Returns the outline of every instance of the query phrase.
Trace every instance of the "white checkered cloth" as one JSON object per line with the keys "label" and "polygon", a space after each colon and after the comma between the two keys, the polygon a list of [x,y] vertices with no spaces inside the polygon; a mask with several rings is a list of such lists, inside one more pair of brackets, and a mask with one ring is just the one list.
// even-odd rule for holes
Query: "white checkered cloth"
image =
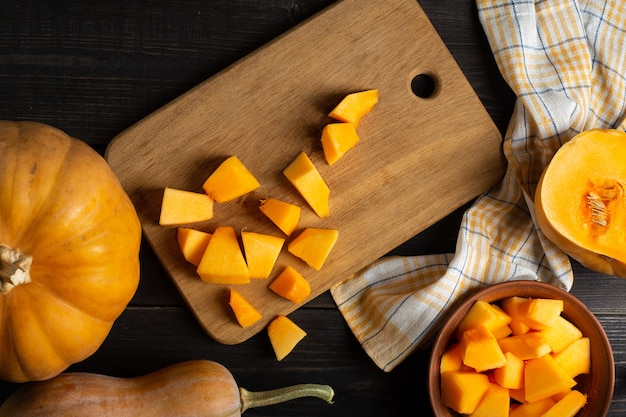
{"label": "white checkered cloth", "polygon": [[571,0],[567,1],[497,0],[477,0],[479,17],[496,61],[503,76],[517,97],[512,117],[504,139],[503,151],[508,161],[508,169],[501,184],[477,199],[464,215],[458,236],[456,252],[452,254],[384,258],[330,290],[347,323],[367,353],[382,370],[389,371],[427,341],[438,329],[442,313],[471,290],[507,280],[528,279],[547,282],[569,291],[574,281],[569,258],[539,232],[532,219],[534,191],[541,173],[557,149],[579,132],[592,128],[626,128],[626,3],[622,0]]}

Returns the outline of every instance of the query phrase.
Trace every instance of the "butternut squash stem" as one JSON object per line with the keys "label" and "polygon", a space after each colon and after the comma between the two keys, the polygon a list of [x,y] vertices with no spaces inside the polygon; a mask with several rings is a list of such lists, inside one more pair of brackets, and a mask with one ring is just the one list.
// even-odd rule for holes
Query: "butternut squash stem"
{"label": "butternut squash stem", "polygon": [[317,384],[301,384],[292,386],[265,391],[253,392],[247,390],[243,388],[239,388],[241,401],[241,413],[248,409],[267,406],[305,397],[315,397],[323,400],[330,404],[333,404],[334,391],[330,386]]}

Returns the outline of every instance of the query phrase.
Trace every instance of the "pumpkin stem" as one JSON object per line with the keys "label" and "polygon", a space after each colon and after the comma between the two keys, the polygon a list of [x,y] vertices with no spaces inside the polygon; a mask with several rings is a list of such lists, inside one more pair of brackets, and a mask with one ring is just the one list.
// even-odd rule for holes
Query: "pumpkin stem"
{"label": "pumpkin stem", "polygon": [[29,271],[32,264],[32,257],[24,254],[16,249],[12,249],[5,245],[0,244],[0,291],[4,294],[11,290],[14,286],[30,282],[31,280]]}
{"label": "pumpkin stem", "polygon": [[240,412],[242,413],[247,409],[272,405],[299,398],[308,397],[316,397],[325,401],[331,405],[333,402],[334,391],[330,386],[317,384],[301,384],[292,386],[267,391],[251,392],[243,388],[239,388],[241,401],[241,408]]}

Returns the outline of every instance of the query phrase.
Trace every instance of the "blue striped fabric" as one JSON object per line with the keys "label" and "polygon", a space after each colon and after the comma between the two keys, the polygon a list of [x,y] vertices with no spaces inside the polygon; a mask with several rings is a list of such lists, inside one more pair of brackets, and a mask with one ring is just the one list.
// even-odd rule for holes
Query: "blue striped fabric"
{"label": "blue striped fabric", "polygon": [[558,148],[578,133],[591,128],[626,128],[626,4],[621,0],[558,1],[498,0],[477,0],[479,17],[502,75],[518,98],[504,139],[503,150],[508,162],[508,169],[501,184],[478,198],[463,217],[454,254],[384,258],[331,289],[333,297],[350,328],[371,358],[383,371],[390,371],[415,350],[426,344],[439,327],[442,313],[471,290],[508,280],[521,279],[539,280],[570,290],[574,279],[568,257],[538,231],[533,220],[533,197],[541,173]]}

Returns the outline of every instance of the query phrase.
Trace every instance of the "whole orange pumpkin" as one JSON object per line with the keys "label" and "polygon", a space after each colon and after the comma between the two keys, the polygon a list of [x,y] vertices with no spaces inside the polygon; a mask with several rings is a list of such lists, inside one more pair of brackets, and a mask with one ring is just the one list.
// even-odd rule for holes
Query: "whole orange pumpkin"
{"label": "whole orange pumpkin", "polygon": [[136,291],[139,280],[139,249],[141,238],[141,227],[134,207],[107,163],[98,153],[82,141],[70,137],[60,130],[41,123],[0,121],[0,378],[16,382],[48,379],[95,352],[107,336],[114,322],[126,307]]}

